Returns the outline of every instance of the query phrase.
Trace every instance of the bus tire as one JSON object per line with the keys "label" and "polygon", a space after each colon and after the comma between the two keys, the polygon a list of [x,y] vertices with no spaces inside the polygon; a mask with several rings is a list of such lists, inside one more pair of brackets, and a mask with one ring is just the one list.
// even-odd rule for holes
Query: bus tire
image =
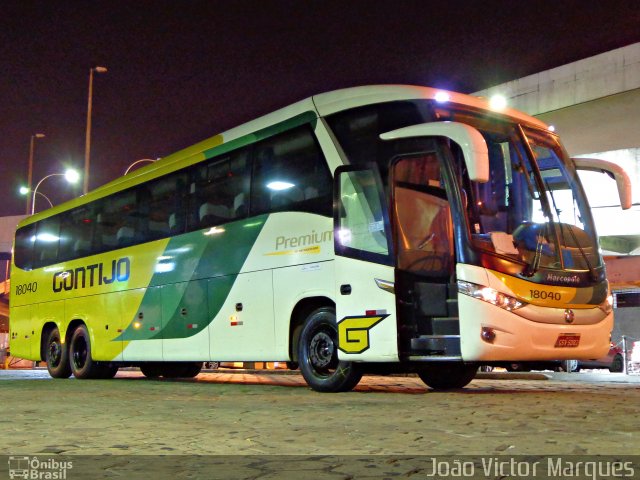
{"label": "bus tire", "polygon": [[62,343],[60,333],[58,328],[54,327],[47,335],[45,346],[45,360],[47,365],[47,369],[51,377],[56,378],[67,378],[72,374],[69,359],[69,351],[66,343]]}
{"label": "bus tire", "polygon": [[163,362],[157,364],[158,372],[156,376],[161,376],[164,378],[192,378],[198,375],[202,368],[203,362]]}
{"label": "bus tire", "polygon": [[476,375],[478,367],[474,364],[467,364],[455,362],[444,362],[442,363],[426,365],[419,369],[417,373],[421,380],[429,387],[435,390],[446,390],[463,388],[473,380]]}
{"label": "bus tire", "polygon": [[82,324],[75,329],[71,337],[69,348],[69,357],[71,370],[74,376],[79,379],[90,379],[101,378],[103,371],[99,363],[92,360],[90,338],[86,325]]}
{"label": "bus tire", "polygon": [[146,378],[151,379],[155,379],[159,378],[162,374],[162,363],[158,362],[147,362],[139,365],[140,370]]}
{"label": "bus tire", "polygon": [[358,365],[352,362],[338,361],[337,330],[335,311],[334,307],[321,307],[311,312],[305,320],[298,344],[298,357],[299,367],[304,378],[308,385],[313,389],[320,392],[342,392],[352,390],[358,383],[362,376],[362,372]]}
{"label": "bus tire", "polygon": [[101,370],[100,374],[99,378],[106,379],[112,379],[117,373],[119,369],[119,367],[111,364],[110,363],[106,363],[99,366]]}

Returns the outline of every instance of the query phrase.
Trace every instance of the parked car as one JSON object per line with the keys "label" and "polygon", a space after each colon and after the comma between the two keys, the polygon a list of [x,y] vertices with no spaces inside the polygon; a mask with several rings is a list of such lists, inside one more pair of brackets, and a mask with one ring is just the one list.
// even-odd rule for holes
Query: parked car
{"label": "parked car", "polygon": [[571,372],[576,372],[581,370],[579,369],[593,369],[604,368],[609,369],[610,372],[622,372],[624,368],[624,361],[623,350],[621,346],[617,344],[611,343],[607,355],[598,359],[588,360],[566,360],[561,362],[562,371]]}
{"label": "parked car", "polygon": [[[623,372],[624,364],[623,350],[621,346],[611,342],[609,352],[602,358],[591,360],[564,360],[537,362],[528,362],[512,363],[506,366],[507,371],[555,370],[553,371],[577,372],[581,369],[588,369],[605,368],[612,372]],[[634,342],[634,348],[637,343],[636,352],[638,366],[640,369],[640,342]]]}

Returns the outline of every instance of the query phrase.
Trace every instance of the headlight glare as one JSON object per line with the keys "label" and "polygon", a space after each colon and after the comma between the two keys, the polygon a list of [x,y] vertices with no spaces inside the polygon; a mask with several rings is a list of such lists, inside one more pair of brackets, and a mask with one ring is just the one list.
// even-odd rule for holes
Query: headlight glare
{"label": "headlight glare", "polygon": [[516,310],[526,305],[526,304],[511,296],[507,295],[492,288],[465,281],[458,280],[458,292],[479,299],[508,311]]}

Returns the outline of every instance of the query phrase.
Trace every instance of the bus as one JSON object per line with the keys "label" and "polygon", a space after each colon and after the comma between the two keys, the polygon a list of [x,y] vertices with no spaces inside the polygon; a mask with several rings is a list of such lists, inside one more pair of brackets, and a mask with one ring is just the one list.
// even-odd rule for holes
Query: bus
{"label": "bus", "polygon": [[279,361],[297,367],[312,390],[327,392],[351,391],[365,373],[413,372],[433,389],[463,388],[473,379],[479,365],[535,360],[599,358],[607,352],[613,323],[612,304],[594,224],[576,168],[608,172],[617,182],[623,207],[630,207],[630,180],[618,166],[592,159],[571,159],[547,124],[512,109],[494,110],[485,99],[424,87],[384,85],[349,88],[317,95],[212,137],[132,172],[78,198],[24,219],[17,228],[13,255],[10,312],[11,352],[16,356],[45,362],[53,378],[112,378],[120,366],[138,366],[147,377],[194,377],[207,361]]}

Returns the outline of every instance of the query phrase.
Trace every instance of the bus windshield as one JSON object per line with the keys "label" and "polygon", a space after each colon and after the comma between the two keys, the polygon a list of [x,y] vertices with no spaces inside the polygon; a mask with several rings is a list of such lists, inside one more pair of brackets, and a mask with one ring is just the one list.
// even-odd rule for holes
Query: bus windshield
{"label": "bus windshield", "polygon": [[590,270],[601,265],[596,236],[590,212],[574,168],[556,137],[552,134],[541,130],[505,123],[501,130],[481,130],[488,147],[491,173],[489,183],[469,182],[466,202],[472,230],[472,242],[475,248],[511,258],[526,263],[525,274],[533,275],[539,268],[577,270]]}

